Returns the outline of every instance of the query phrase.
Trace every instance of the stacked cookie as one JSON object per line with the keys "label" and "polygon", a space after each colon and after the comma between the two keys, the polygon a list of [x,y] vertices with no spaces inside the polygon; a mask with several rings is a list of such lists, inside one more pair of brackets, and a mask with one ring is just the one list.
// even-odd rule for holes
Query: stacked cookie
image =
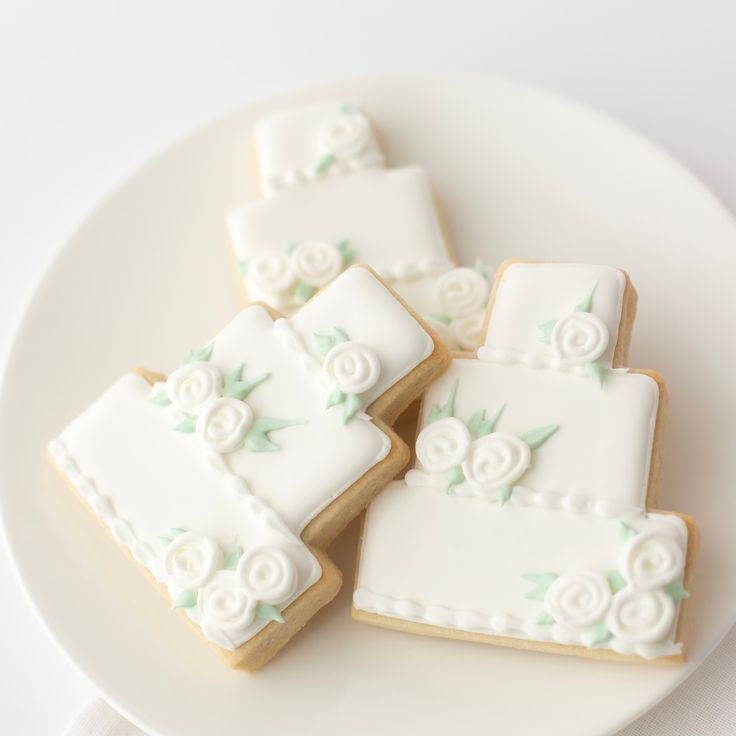
{"label": "stacked cookie", "polygon": [[[611,267],[507,262],[499,269],[489,303],[489,269],[457,265],[447,242],[426,173],[417,166],[387,168],[372,125],[357,106],[329,102],[269,116],[254,131],[260,198],[229,213],[227,220],[242,311],[206,345],[187,354],[168,377],[140,369],[124,375],[50,444],[50,456],[68,482],[183,616],[231,665],[255,671],[265,663],[340,589],[341,576],[324,549],[372,500],[363,532],[352,614],[359,620],[401,630],[574,654],[667,661],[684,657],[684,625],[696,528],[687,517],[656,511],[665,398],[659,375],[625,368],[637,297],[625,273]],[[404,436],[417,434],[412,470],[394,483],[413,453],[392,427],[403,416]],[[421,396],[421,409],[406,411]]]}

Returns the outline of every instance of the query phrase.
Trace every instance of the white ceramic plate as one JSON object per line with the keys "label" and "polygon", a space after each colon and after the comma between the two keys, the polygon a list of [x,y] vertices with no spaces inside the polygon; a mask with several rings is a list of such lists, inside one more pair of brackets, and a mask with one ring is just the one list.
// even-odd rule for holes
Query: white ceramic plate
{"label": "white ceramic plate", "polygon": [[[654,704],[696,667],[736,620],[736,453],[733,446],[736,352],[733,332],[736,225],[706,189],[666,154],[623,127],[571,102],[511,83],[479,78],[421,77],[345,83],[254,106],[222,120],[178,143],[127,180],[91,214],[54,262],[24,318],[7,367],[2,398],[0,461],[2,510],[10,547],[29,597],[54,638],[111,703],[138,724],[161,736],[274,734],[466,733],[608,735]],[[256,677],[228,670],[167,606],[48,467],[44,455],[47,441],[127,368],[138,365],[168,371],[183,352],[223,324],[235,311],[223,225],[224,210],[253,194],[248,133],[257,116],[271,109],[332,95],[362,102],[378,122],[390,163],[423,163],[432,176],[460,257],[469,262],[479,256],[496,263],[507,257],[604,262],[627,268],[641,294],[632,352],[633,364],[662,371],[671,390],[664,501],[666,508],[691,513],[702,527],[690,664],[672,668],[608,664],[400,634],[357,624],[348,615],[356,532],[355,524],[332,549],[347,578],[343,593]]]}

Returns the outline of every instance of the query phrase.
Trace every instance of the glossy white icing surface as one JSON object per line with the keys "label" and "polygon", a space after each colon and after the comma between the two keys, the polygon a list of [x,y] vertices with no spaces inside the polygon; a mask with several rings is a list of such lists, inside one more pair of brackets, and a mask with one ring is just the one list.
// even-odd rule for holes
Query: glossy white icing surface
{"label": "glossy white icing surface", "polygon": [[[383,157],[367,118],[357,106],[336,101],[335,100],[274,113],[262,119],[254,130],[254,143],[258,166],[260,188],[264,194],[270,195],[291,187],[308,185],[313,182],[383,165]],[[337,161],[319,171],[319,163],[331,152]]]}

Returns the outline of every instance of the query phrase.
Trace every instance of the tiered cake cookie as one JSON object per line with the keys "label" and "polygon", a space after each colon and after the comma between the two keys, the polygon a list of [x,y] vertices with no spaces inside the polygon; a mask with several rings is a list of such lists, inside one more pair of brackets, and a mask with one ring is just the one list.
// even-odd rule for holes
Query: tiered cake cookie
{"label": "tiered cake cookie", "polygon": [[354,266],[290,318],[281,318],[260,304],[242,310],[206,347],[189,354],[168,378],[138,371],[124,375],[51,443],[50,453],[56,465],[112,534],[166,592],[174,604],[233,665],[257,670],[339,590],[340,573],[321,550],[408,461],[410,451],[387,426],[449,362],[449,353],[370,269]]}
{"label": "tiered cake cookie", "polygon": [[235,209],[228,215],[227,223],[237,265],[239,291],[243,304],[258,299],[289,315],[354,261],[368,263],[431,323],[450,347],[470,351],[479,344],[480,329],[490,289],[486,269],[457,268],[444,236],[427,173],[418,166],[383,169],[383,156],[368,118],[356,106],[329,102],[269,115],[258,124],[254,136],[259,188],[264,197]]}
{"label": "tiered cake cookie", "polygon": [[624,369],[637,297],[625,273],[612,268],[582,265],[510,262],[502,266],[496,278],[485,342],[476,359],[457,359],[424,396],[416,445],[416,464],[403,481],[391,484],[369,508],[364,526],[353,610],[356,619],[390,628],[540,650],[614,658],[679,660],[684,657],[685,632],[683,610],[697,529],[686,516],[647,510],[657,506],[665,397],[663,380],[653,372]]}

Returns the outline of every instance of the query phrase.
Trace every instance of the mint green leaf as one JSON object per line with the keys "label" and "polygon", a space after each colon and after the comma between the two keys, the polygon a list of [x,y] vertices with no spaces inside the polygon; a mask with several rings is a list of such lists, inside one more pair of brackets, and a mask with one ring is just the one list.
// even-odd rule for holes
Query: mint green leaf
{"label": "mint green leaf", "polygon": [[347,103],[343,103],[339,109],[340,114],[345,114],[360,113],[360,109],[353,105]]}
{"label": "mint green leaf", "polygon": [[195,591],[187,590],[183,590],[178,595],[174,601],[172,607],[173,609],[182,608],[190,608],[197,604],[197,594]]}
{"label": "mint green leaf", "polygon": [[295,290],[294,295],[297,301],[301,303],[306,303],[316,293],[317,289],[314,287],[304,282],[299,282]]}
{"label": "mint green leaf", "polygon": [[209,345],[196,351],[191,351],[182,359],[181,364],[182,366],[194,362],[208,362],[213,352],[214,344],[209,344]]}
{"label": "mint green leaf", "polygon": [[263,620],[275,621],[279,623],[284,623],[284,619],[278,608],[270,604],[260,601],[256,607],[256,616]]}
{"label": "mint green leaf", "polygon": [[265,373],[256,378],[244,381],[238,381],[234,383],[225,385],[223,389],[223,396],[235,398],[241,400],[245,399],[255,388],[272,376],[270,373]]}
{"label": "mint green leaf", "polygon": [[675,601],[679,601],[687,598],[691,595],[683,586],[681,582],[673,582],[669,584],[665,588],[665,590],[670,597]]}
{"label": "mint green leaf", "polygon": [[262,417],[254,420],[252,425],[245,438],[245,447],[252,452],[270,452],[277,451],[281,449],[278,445],[270,441],[269,432],[305,423],[301,421],[293,421]]}
{"label": "mint green leaf", "polygon": [[226,387],[235,383],[241,380],[243,371],[245,366],[245,363],[240,363],[226,376],[224,384]]}
{"label": "mint green leaf", "polygon": [[172,538],[174,538],[184,533],[188,530],[182,528],[174,527],[169,529],[169,533]]}
{"label": "mint green leaf", "polygon": [[362,408],[362,400],[358,395],[352,394],[348,394],[342,403],[343,407],[342,420],[343,424],[347,424]]}
{"label": "mint green leaf", "polygon": [[240,259],[235,261],[235,264],[237,269],[240,274],[244,276],[247,275],[248,265],[248,261]]}
{"label": "mint green leaf", "polygon": [[540,330],[542,334],[539,338],[540,341],[546,344],[550,344],[551,340],[551,335],[554,328],[557,323],[557,320],[552,320],[545,323],[538,325],[538,329]]}
{"label": "mint green leaf", "polygon": [[613,636],[606,626],[605,622],[603,620],[592,628],[590,637],[587,643],[587,648],[594,648],[610,640]]}
{"label": "mint green leaf", "polygon": [[543,444],[559,429],[559,425],[552,424],[536,428],[521,435],[520,439],[526,443],[532,450],[539,448]]}
{"label": "mint green leaf", "polygon": [[477,259],[474,264],[473,268],[482,276],[487,280],[488,278],[488,274],[485,263],[481,259]]}
{"label": "mint green leaf", "polygon": [[461,467],[457,466],[447,471],[445,478],[445,491],[449,493],[450,490],[453,486],[458,485],[464,481],[465,477]]}
{"label": "mint green leaf", "polygon": [[589,293],[580,303],[575,306],[574,311],[579,312],[590,312],[592,308],[592,302],[594,294],[597,288],[598,282],[597,281]]}
{"label": "mint green leaf", "polygon": [[223,569],[228,570],[232,570],[236,569],[239,560],[243,553],[242,547],[237,546],[227,554],[224,560],[223,565]]}
{"label": "mint green leaf", "polygon": [[438,405],[436,404],[431,408],[427,423],[431,423],[442,418],[450,417],[454,415],[454,410],[455,400],[458,388],[459,382],[457,379],[451,389],[448,399],[444,405]]}
{"label": "mint green leaf", "polygon": [[335,343],[336,345],[341,343],[348,342],[350,339],[346,332],[339,328],[337,326],[333,327],[333,331],[335,338]]}
{"label": "mint green leaf", "polygon": [[149,399],[150,403],[162,406],[170,405],[172,403],[165,390],[162,390],[153,396]]}
{"label": "mint green leaf", "polygon": [[607,573],[607,579],[612,593],[614,594],[625,587],[626,587],[627,583],[624,577],[619,571],[614,569]]}
{"label": "mint green leaf", "polygon": [[314,332],[314,337],[316,345],[318,351],[324,358],[335,345],[335,340],[334,336],[324,335]]}
{"label": "mint green leaf", "polygon": [[558,575],[554,573],[544,573],[540,574],[526,574],[522,575],[522,578],[534,584],[535,588],[525,594],[525,597],[529,599],[540,600],[544,600],[546,592],[550,585],[557,579]]}
{"label": "mint green leaf", "polygon": [[585,364],[585,368],[588,375],[595,380],[600,388],[602,388],[605,374],[605,368],[600,364],[596,362]]}
{"label": "mint green leaf", "polygon": [[336,163],[337,159],[332,153],[327,153],[320,159],[315,168],[316,173],[323,173],[333,165]]}
{"label": "mint green leaf", "polygon": [[554,618],[546,611],[542,611],[534,622],[538,625],[551,625],[555,623]]}
{"label": "mint green leaf", "polygon": [[192,417],[189,417],[173,427],[174,430],[184,433],[193,433],[196,428],[196,419]]}
{"label": "mint green leaf", "polygon": [[345,394],[337,388],[334,388],[330,393],[327,398],[326,404],[326,408],[328,409],[343,402],[346,398]]}
{"label": "mint green leaf", "polygon": [[159,535],[158,538],[161,542],[163,545],[168,546],[173,540],[173,538],[169,536],[163,535]]}
{"label": "mint green leaf", "polygon": [[351,264],[354,259],[354,254],[352,250],[349,245],[349,240],[343,240],[336,244],[336,248],[340,251],[342,258],[343,262],[343,266],[346,267]]}
{"label": "mint green leaf", "polygon": [[513,491],[513,487],[509,485],[505,485],[498,488],[497,493],[497,497],[501,506],[504,506],[508,502],[512,495]]}
{"label": "mint green leaf", "polygon": [[619,540],[622,544],[626,542],[633,537],[637,535],[638,531],[621,521],[619,521],[618,530],[619,528]]}
{"label": "mint green leaf", "polygon": [[473,414],[470,419],[467,426],[473,436],[477,438],[484,436],[493,432],[499,420],[505,409],[503,404],[490,420],[485,420],[486,410],[481,410]]}
{"label": "mint green leaf", "polygon": [[448,315],[442,314],[433,314],[428,315],[434,320],[448,326],[451,324],[452,320]]}
{"label": "mint green leaf", "polygon": [[289,254],[293,253],[293,251],[297,248],[297,244],[296,242],[292,242],[288,244],[287,244],[285,248],[286,253]]}

